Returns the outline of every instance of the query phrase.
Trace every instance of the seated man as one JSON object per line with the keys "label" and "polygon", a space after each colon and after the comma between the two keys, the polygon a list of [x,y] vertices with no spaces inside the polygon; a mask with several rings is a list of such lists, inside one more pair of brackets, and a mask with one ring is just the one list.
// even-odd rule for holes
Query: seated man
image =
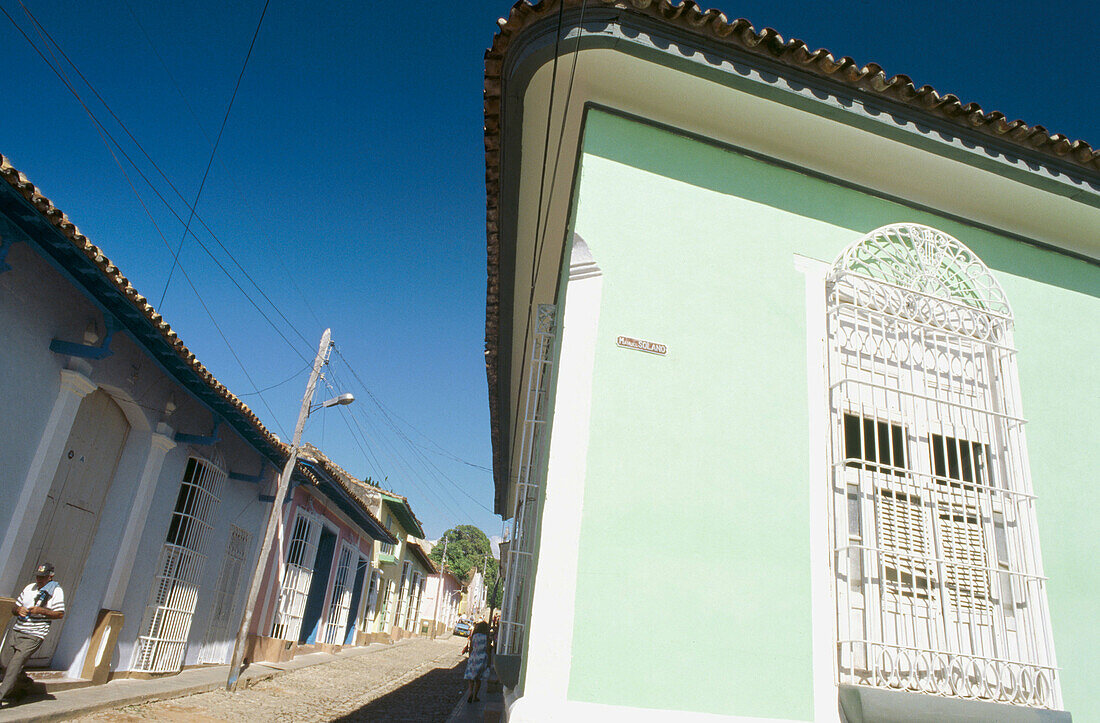
{"label": "seated man", "polygon": [[46,561],[35,569],[35,582],[26,586],[20,594],[10,612],[17,619],[0,654],[0,667],[4,668],[3,680],[0,684],[0,704],[14,686],[26,663],[40,646],[49,631],[52,620],[62,618],[64,614],[64,595],[60,586],[54,579],[54,566]]}

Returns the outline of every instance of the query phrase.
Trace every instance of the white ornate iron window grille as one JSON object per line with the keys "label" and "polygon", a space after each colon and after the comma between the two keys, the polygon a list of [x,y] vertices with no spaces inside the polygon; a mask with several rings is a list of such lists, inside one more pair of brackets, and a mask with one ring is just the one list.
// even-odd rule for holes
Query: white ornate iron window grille
{"label": "white ornate iron window grille", "polygon": [[353,593],[352,586],[355,574],[355,565],[358,561],[358,555],[353,548],[345,543],[341,548],[324,626],[322,641],[327,644],[337,644],[343,641]]}
{"label": "white ornate iron window grille", "polygon": [[519,459],[520,465],[516,481],[516,494],[500,622],[498,653],[517,655],[521,653],[531,593],[531,579],[534,573],[535,531],[537,527],[539,489],[543,486],[545,471],[545,451],[550,389],[553,373],[553,356],[556,332],[555,305],[539,304],[537,310],[529,368]]}
{"label": "white ornate iron window grille", "polygon": [[320,521],[304,511],[298,510],[286,554],[282,585],[280,589],[277,607],[273,623],[271,637],[284,640],[298,641],[312,579],[318,544],[322,528]]}
{"label": "white ornate iron window grille", "polygon": [[829,471],[836,604],[838,682],[1046,708],[1062,706],[1038,543],[1035,504],[1029,472],[1012,335],[1013,315],[1001,288],[981,260],[956,239],[926,226],[903,224],[880,228],[848,247],[833,266],[826,280],[830,424]]}
{"label": "white ornate iron window grille", "polygon": [[143,619],[134,653],[133,670],[145,672],[175,672],[182,668],[206,557],[206,549],[214,513],[220,501],[221,488],[227,476],[220,462],[191,456],[187,463],[164,545],[162,549],[153,586]]}
{"label": "white ornate iron window grille", "polygon": [[232,639],[230,629],[233,608],[241,581],[241,574],[251,539],[252,534],[235,525],[231,525],[229,537],[226,544],[223,564],[215,586],[214,602],[209,623],[200,652],[198,663],[226,663],[231,650]]}
{"label": "white ornate iron window grille", "polygon": [[414,621],[418,624],[421,618],[421,609],[422,597],[426,587],[426,578],[422,573],[419,577],[419,581],[416,594],[416,600],[414,614]]}
{"label": "white ornate iron window grille", "polygon": [[415,615],[416,597],[419,586],[420,573],[415,571],[411,574],[408,597],[408,604],[403,627],[407,630],[412,631],[415,621]]}

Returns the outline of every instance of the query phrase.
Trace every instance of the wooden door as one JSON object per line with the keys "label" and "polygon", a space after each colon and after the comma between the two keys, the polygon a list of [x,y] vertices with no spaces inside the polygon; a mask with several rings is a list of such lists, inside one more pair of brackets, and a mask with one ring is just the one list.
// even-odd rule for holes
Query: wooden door
{"label": "wooden door", "polygon": [[[96,390],[81,402],[33,537],[20,581],[31,582],[36,565],[47,561],[55,565],[55,578],[63,589],[68,608],[78,596],[77,588],[96,530],[106,495],[114,477],[121,451],[129,431],[129,425],[118,405],[103,390]],[[55,649],[64,623],[63,619],[52,623],[49,635],[29,663],[33,666],[47,666]]]}

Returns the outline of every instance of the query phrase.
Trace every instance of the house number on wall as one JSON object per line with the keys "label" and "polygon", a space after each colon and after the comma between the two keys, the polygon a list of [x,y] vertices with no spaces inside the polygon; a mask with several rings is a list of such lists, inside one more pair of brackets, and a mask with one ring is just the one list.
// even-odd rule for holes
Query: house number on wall
{"label": "house number on wall", "polygon": [[618,346],[625,348],[641,351],[658,355],[667,355],[667,349],[666,345],[650,341],[636,339],[624,336],[618,336],[616,342]]}

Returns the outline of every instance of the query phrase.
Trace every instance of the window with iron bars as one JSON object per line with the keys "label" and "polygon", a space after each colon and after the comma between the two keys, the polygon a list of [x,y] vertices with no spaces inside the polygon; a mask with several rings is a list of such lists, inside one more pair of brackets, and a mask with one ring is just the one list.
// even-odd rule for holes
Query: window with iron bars
{"label": "window with iron bars", "polygon": [[832,530],[837,622],[837,682],[1044,708],[1060,708],[1060,691],[1038,547],[1035,503],[1028,470],[1012,331],[1012,312],[998,284],[976,255],[952,237],[925,226],[901,225],[879,228],[845,250],[826,278],[827,358],[831,424],[830,469]]}
{"label": "window with iron bars", "polygon": [[520,468],[515,487],[515,502],[506,568],[497,652],[506,655],[518,655],[523,647],[531,596],[531,582],[534,570],[535,531],[538,525],[538,500],[545,474],[544,448],[549,436],[547,428],[556,330],[556,309],[554,305],[540,304],[537,308],[528,374],[525,407],[520,443]]}
{"label": "window with iron bars", "polygon": [[220,502],[221,489],[227,476],[222,462],[193,456],[188,459],[165,541],[161,551],[154,583],[141,625],[141,631],[134,651],[133,670],[147,672],[175,672],[182,668],[206,558],[206,549],[213,523],[213,516]]}

